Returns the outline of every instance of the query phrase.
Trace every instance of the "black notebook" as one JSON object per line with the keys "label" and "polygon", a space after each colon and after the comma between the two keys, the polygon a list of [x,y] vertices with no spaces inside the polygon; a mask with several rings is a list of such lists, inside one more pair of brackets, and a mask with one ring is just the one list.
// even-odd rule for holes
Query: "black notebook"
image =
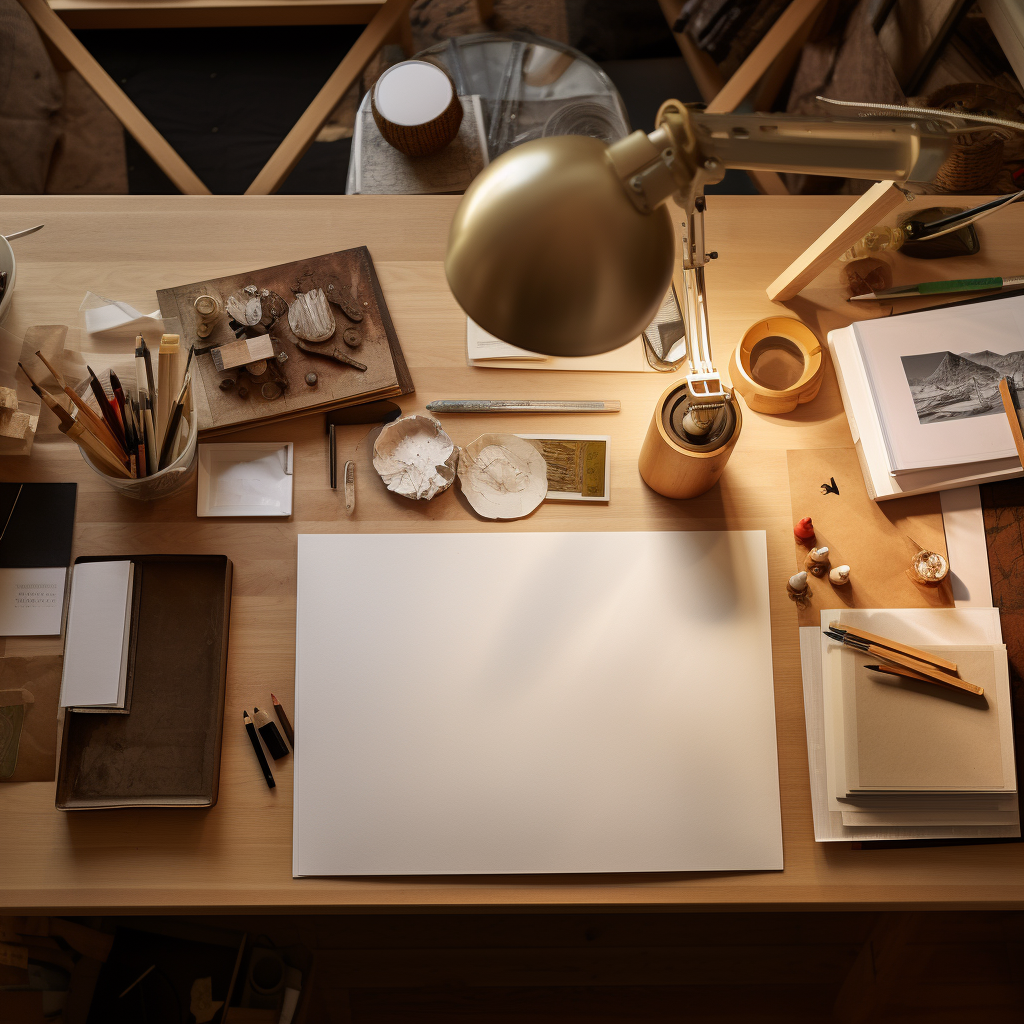
{"label": "black notebook", "polygon": [[77,486],[73,483],[0,483],[0,636],[60,635],[67,571],[71,557]]}

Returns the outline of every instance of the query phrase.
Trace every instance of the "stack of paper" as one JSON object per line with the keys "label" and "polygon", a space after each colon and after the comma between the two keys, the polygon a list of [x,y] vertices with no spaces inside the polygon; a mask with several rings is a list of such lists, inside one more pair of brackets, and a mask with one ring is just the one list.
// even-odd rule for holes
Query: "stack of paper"
{"label": "stack of paper", "polygon": [[128,561],[78,562],[73,572],[68,615],[60,705],[78,711],[111,712],[128,712],[130,704],[128,665],[134,573],[133,563]]}
{"label": "stack of paper", "polygon": [[[918,642],[917,646],[956,664],[961,677],[984,688],[984,696],[871,670],[880,658],[834,642],[821,632],[826,765],[830,809],[841,814],[844,827],[1015,825],[1018,819],[1008,670],[1005,647],[1001,644],[928,645]],[[823,627],[827,626],[826,615],[847,622],[850,614],[822,613]]]}
{"label": "stack of paper", "polygon": [[1018,296],[863,321],[829,334],[829,342],[850,426],[862,463],[869,492],[875,499],[961,486],[1020,474],[1021,469],[998,390],[1000,378],[1006,377],[1024,400],[1024,296]]}

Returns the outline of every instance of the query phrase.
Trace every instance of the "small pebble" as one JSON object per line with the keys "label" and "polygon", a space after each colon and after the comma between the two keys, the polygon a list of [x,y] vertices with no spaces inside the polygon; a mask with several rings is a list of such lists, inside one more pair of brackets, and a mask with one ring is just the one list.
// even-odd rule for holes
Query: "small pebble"
{"label": "small pebble", "polygon": [[318,377],[316,373],[311,371],[305,375],[305,382],[308,386],[312,387],[316,385],[318,381]]}

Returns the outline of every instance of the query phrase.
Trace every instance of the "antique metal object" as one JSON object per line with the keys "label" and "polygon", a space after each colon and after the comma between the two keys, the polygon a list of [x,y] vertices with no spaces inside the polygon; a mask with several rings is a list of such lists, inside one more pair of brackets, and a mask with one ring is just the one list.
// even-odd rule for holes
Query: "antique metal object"
{"label": "antique metal object", "polygon": [[305,382],[308,386],[312,387],[316,385],[318,381],[318,376],[315,372],[309,371],[305,376]]}
{"label": "antique metal object", "polygon": [[197,318],[196,334],[201,340],[209,337],[215,325],[224,314],[225,310],[219,296],[207,294],[196,297],[193,305]]}
{"label": "antique metal object", "polygon": [[363,312],[355,304],[344,297],[333,282],[328,282],[325,289],[326,296],[330,302],[338,306],[347,317],[354,322],[361,322],[363,319]]}
{"label": "antique metal object", "polygon": [[295,345],[301,350],[311,354],[329,358],[353,367],[361,371],[366,371],[367,366],[348,355],[338,346],[321,348],[301,340],[296,340]]}
{"label": "antique metal object", "polygon": [[242,326],[268,328],[277,320],[288,312],[288,305],[282,297],[266,288],[260,288],[253,284],[244,287],[238,292],[228,298],[226,302],[227,313]]}
{"label": "antique metal object", "polygon": [[342,335],[342,339],[346,345],[352,348],[356,348],[361,345],[362,339],[359,333],[353,328],[350,327],[345,329]]}
{"label": "antique metal object", "polygon": [[317,288],[312,291],[299,294],[288,310],[288,323],[294,335],[305,342],[321,343],[329,339],[335,333],[336,323],[322,288]]}

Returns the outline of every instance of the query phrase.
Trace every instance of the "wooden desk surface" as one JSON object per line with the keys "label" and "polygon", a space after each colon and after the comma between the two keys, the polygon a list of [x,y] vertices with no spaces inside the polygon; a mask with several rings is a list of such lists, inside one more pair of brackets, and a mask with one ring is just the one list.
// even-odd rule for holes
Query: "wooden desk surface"
{"label": "wooden desk surface", "polygon": [[[796,619],[783,587],[793,567],[786,448],[852,446],[832,368],[817,399],[790,416],[771,417],[745,411],[745,428],[719,486],[693,502],[668,501],[647,488],[638,476],[637,454],[666,375],[538,372],[468,368],[465,359],[465,320],[445,284],[442,261],[454,198],[448,197],[6,197],[0,227],[6,233],[45,220],[46,230],[13,243],[19,263],[13,309],[5,329],[19,335],[31,324],[74,323],[86,289],[151,310],[155,289],[368,244],[418,391],[400,403],[409,413],[440,397],[590,397],[622,400],[622,413],[606,416],[530,417],[529,429],[612,434],[612,501],[608,507],[545,504],[525,521],[496,525],[475,519],[454,488],[428,504],[412,507],[384,491],[366,460],[365,427],[340,428],[339,459],[359,454],[357,512],[347,520],[339,494],[328,489],[323,418],[316,416],[230,438],[295,441],[295,512],[289,521],[196,519],[196,485],[161,503],[144,506],[119,497],[92,473],[63,435],[39,436],[31,460],[0,459],[0,479],[79,481],[73,554],[184,552],[227,554],[235,565],[220,801],[210,812],[157,810],[63,813],[54,809],[52,782],[0,786],[0,907],[20,911],[268,908],[311,909],[470,906],[538,906],[1007,907],[1024,905],[1024,846],[1017,844],[867,851],[813,841]],[[236,712],[267,701],[272,689],[292,708],[297,534],[305,531],[712,529],[766,529],[771,582],[772,632],[785,856],[784,872],[590,876],[291,879],[291,759],[275,765],[278,787],[266,790]],[[711,197],[707,216],[709,244],[722,256],[707,272],[716,363],[722,370],[746,326],[781,309],[768,302],[763,288],[851,202],[843,197]],[[1012,269],[1024,212],[1016,207],[978,226],[985,252],[971,261],[932,263],[901,259],[901,280],[977,276]],[[834,267],[789,306],[820,334],[850,319]],[[523,430],[524,417],[448,417],[446,427],[459,444],[488,429]],[[7,640],[7,655],[60,650],[56,640]],[[338,627],[344,625],[345,580],[339,580]],[[861,317],[889,313],[860,307]]]}

